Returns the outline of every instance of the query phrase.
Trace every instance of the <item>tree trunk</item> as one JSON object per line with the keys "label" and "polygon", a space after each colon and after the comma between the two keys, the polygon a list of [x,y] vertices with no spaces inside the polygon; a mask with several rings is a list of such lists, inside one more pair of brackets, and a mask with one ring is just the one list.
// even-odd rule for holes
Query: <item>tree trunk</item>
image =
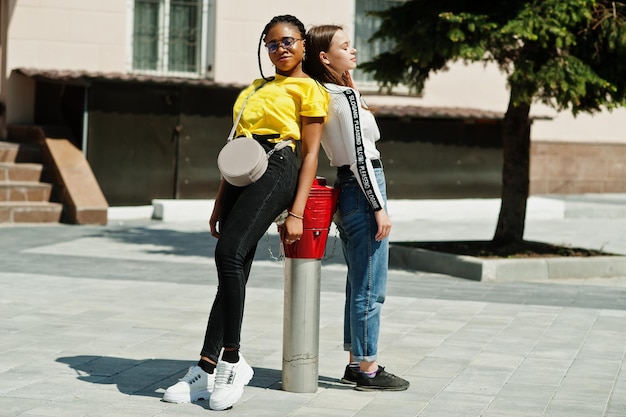
{"label": "tree trunk", "polygon": [[[529,192],[530,127],[530,120],[529,116],[530,104],[514,104],[511,98],[503,123],[503,161],[501,207],[498,222],[493,241],[498,244],[508,244],[522,241],[524,232],[527,200]],[[512,88],[511,97],[516,96]]]}

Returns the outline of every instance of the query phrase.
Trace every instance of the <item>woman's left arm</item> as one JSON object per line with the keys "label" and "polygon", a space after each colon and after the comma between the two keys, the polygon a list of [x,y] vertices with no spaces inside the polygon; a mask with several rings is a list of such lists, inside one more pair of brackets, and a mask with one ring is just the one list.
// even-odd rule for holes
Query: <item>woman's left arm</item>
{"label": "woman's left arm", "polygon": [[299,239],[303,232],[303,223],[301,218],[297,218],[303,216],[305,207],[313,181],[315,177],[318,165],[318,159],[324,121],[324,117],[304,117],[303,115],[302,120],[301,143],[302,161],[299,173],[297,189],[294,200],[289,210],[294,215],[289,215],[285,221],[284,226],[284,234],[283,239],[294,241]]}

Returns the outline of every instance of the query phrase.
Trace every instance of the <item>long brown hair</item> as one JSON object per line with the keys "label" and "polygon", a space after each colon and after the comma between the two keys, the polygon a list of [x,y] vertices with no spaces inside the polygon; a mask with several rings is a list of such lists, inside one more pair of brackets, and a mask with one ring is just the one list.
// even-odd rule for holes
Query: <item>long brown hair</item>
{"label": "long brown hair", "polygon": [[306,58],[303,62],[303,70],[312,78],[321,83],[332,83],[340,85],[347,86],[348,82],[343,74],[339,74],[327,65],[321,62],[319,53],[328,51],[333,37],[339,30],[343,30],[342,26],[332,25],[321,25],[310,28],[306,34]]}

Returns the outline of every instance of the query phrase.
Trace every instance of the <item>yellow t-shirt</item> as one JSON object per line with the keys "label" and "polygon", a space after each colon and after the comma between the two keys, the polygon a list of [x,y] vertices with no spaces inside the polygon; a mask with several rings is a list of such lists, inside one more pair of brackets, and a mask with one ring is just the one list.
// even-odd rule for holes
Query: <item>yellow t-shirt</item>
{"label": "yellow t-shirt", "polygon": [[[325,88],[311,78],[286,77],[277,74],[275,79],[268,82],[263,79],[258,79],[240,93],[233,108],[233,121],[241,109],[245,99],[249,96],[236,130],[236,136],[252,137],[252,134],[263,135],[279,134],[280,138],[271,140],[272,143],[290,139],[301,140],[301,117],[321,117],[325,119],[327,115],[329,98]],[[254,91],[259,85],[267,83],[259,89]]]}

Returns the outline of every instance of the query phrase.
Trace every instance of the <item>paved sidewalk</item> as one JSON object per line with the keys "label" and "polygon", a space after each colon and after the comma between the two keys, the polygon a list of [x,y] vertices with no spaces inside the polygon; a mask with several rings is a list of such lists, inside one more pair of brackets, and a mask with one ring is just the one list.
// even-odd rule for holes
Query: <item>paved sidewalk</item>
{"label": "paved sidewalk", "polygon": [[[554,282],[480,283],[442,275],[395,270],[390,271],[388,297],[385,303],[379,357],[384,366],[412,382],[408,392],[362,393],[338,383],[348,356],[341,349],[344,266],[339,247],[322,266],[319,386],[317,393],[298,394],[281,391],[283,275],[282,264],[272,259],[267,248],[278,251],[275,233],[260,243],[247,294],[242,350],[256,374],[236,407],[221,414],[236,416],[374,416],[493,417],[552,416],[565,417],[626,416],[626,277],[611,279],[561,280]],[[204,221],[170,222],[145,220],[117,220],[106,226],[33,225],[1,227],[0,256],[0,416],[57,417],[92,416],[195,416],[216,415],[204,401],[194,404],[170,404],[160,401],[164,388],[177,381],[196,360],[217,282],[212,257],[214,242]],[[624,217],[531,218],[527,225],[527,235],[590,246],[601,244],[626,254]],[[396,234],[456,239],[490,235],[491,218],[444,218],[439,210],[435,219],[403,217],[396,211]]]}

